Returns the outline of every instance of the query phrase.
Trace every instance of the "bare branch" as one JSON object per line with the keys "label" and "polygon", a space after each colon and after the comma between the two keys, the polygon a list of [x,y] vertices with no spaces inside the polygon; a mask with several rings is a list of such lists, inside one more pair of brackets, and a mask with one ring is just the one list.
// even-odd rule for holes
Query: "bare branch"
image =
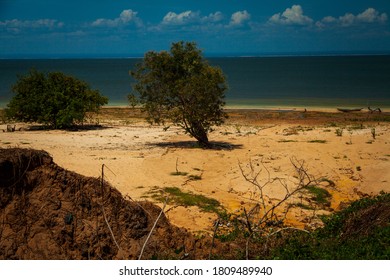
{"label": "bare branch", "polygon": [[213,234],[212,243],[210,248],[209,257],[209,261],[211,258],[212,250],[214,246],[214,243],[217,230],[218,230],[220,220],[219,218],[216,222]]}
{"label": "bare branch", "polygon": [[158,222],[158,221],[163,213],[164,213],[164,210],[167,204],[168,198],[166,198],[163,206],[160,212],[160,213],[156,219],[154,224],[147,237],[144,243],[139,256],[138,260],[140,260],[141,259],[145,248]]}
{"label": "bare branch", "polygon": [[[103,201],[102,202],[101,205],[101,206],[104,219],[108,228],[110,232],[114,242],[119,250],[121,250],[121,249],[115,238],[114,234],[110,226],[107,218],[105,213]],[[102,199],[103,200],[103,195],[104,183],[104,167],[106,167],[105,164],[102,164],[101,179],[101,183]],[[111,169],[110,171],[112,172]]]}
{"label": "bare branch", "polygon": [[114,234],[110,226],[108,221],[104,210],[104,206],[102,205],[101,204],[104,220],[105,218],[105,221],[110,232],[114,242],[116,245],[119,251],[120,249],[121,251],[121,249],[115,238]]}
{"label": "bare branch", "polygon": [[[245,172],[242,164],[239,161],[239,168],[244,179],[256,188],[259,192],[259,198],[261,209],[263,212],[259,217],[256,225],[258,226],[270,224],[279,224],[281,220],[279,218],[275,213],[277,209],[280,209],[281,205],[293,197],[315,181],[315,180],[307,171],[307,167],[304,160],[298,160],[295,158],[289,159],[297,173],[296,177],[299,182],[294,182],[294,187],[290,189],[285,179],[276,177],[272,179],[270,171],[262,159],[261,162],[261,167],[258,172],[252,160],[249,163],[249,173]],[[267,196],[264,192],[266,187],[275,183],[275,182],[282,186],[285,191],[285,196],[271,206],[267,205],[265,200]],[[259,178],[262,171],[265,172],[265,182],[260,182]],[[284,218],[281,219],[284,220],[291,206],[288,206],[284,211]],[[248,220],[249,215],[246,215]]]}
{"label": "bare branch", "polygon": [[273,232],[268,235],[267,234],[267,238],[268,238],[280,232],[287,230],[295,230],[304,232],[310,234],[310,232],[304,229],[302,229],[294,227],[283,227],[285,228],[278,229],[278,230]]}

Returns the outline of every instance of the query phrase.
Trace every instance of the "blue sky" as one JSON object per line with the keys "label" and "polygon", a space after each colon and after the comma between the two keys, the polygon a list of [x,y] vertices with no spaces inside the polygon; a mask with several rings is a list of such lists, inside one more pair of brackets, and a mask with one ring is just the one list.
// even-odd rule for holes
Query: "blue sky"
{"label": "blue sky", "polygon": [[58,0],[54,1],[40,0],[0,0],[0,57],[118,57],[140,55],[149,50],[169,49],[171,42],[182,40],[197,42],[199,47],[208,55],[228,55],[233,54],[248,55],[259,54],[297,53],[370,52],[390,52],[390,0],[206,0]]}

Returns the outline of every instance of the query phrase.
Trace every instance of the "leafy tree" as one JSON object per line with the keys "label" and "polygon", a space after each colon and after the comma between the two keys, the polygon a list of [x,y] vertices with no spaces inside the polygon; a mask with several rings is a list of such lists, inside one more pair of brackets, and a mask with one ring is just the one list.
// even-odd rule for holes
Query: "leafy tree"
{"label": "leafy tree", "polygon": [[225,93],[227,86],[222,70],[216,67],[212,67],[203,57],[201,52],[194,43],[177,42],[172,44],[170,52],[164,51],[158,53],[153,51],[147,52],[142,61],[131,74],[137,81],[133,88],[134,92],[129,97],[129,101],[134,104],[134,97],[138,93],[139,101],[148,115],[147,120],[151,123],[164,124],[167,120],[181,127],[194,138],[198,140],[199,144],[205,147],[209,146],[208,134],[213,125],[221,125],[227,116],[223,110]]}
{"label": "leafy tree", "polygon": [[89,85],[85,82],[59,72],[53,72],[46,74],[33,69],[27,75],[21,76],[12,89],[15,95],[7,106],[6,112],[7,116],[21,121],[41,123],[56,128],[66,128],[83,121],[87,112],[97,112],[102,105],[107,104],[108,98],[101,95],[98,90],[92,90]]}

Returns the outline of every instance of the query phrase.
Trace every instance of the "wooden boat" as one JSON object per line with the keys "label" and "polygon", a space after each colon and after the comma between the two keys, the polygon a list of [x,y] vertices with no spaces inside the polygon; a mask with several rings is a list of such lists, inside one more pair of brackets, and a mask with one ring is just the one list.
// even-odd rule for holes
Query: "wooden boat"
{"label": "wooden boat", "polygon": [[379,108],[372,109],[371,107],[368,107],[368,109],[370,112],[371,113],[377,112],[381,113],[383,111]]}
{"label": "wooden boat", "polygon": [[357,112],[362,110],[364,108],[351,108],[353,109],[345,108],[337,108],[338,111],[346,113],[347,112]]}

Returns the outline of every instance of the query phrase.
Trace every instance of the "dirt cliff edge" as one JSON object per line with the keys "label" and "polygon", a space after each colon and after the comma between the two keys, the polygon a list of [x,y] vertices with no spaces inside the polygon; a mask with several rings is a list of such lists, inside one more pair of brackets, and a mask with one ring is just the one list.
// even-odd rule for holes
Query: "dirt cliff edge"
{"label": "dirt cliff edge", "polygon": [[[142,247],[146,243],[141,259],[163,258],[176,259],[204,259],[209,256],[211,245],[211,237],[196,238],[186,230],[172,225],[164,215],[160,217],[149,239],[145,243],[161,210],[160,208],[150,202],[138,202],[126,197],[101,178],[86,177],[66,170],[55,164],[52,157],[46,151],[13,148],[9,149],[0,149],[0,259],[136,259],[141,255]],[[221,246],[215,243],[214,250],[221,251]]]}

